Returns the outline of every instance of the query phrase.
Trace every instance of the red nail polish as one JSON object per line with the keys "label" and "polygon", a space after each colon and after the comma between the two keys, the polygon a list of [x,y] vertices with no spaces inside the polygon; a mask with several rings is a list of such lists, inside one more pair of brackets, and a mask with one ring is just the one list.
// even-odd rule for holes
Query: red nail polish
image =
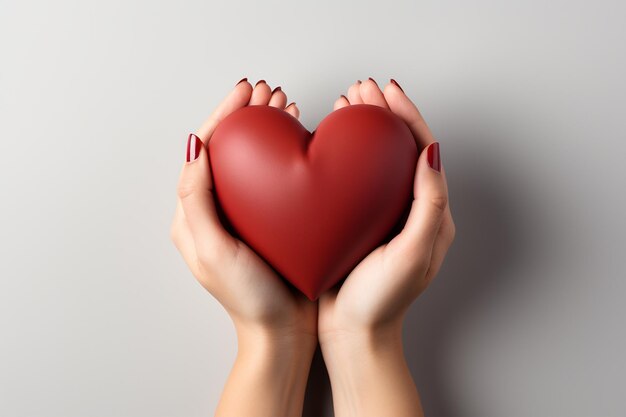
{"label": "red nail polish", "polygon": [[390,82],[400,89],[404,94],[404,91],[400,85],[393,79],[390,79]]}
{"label": "red nail polish", "polygon": [[261,80],[258,81],[255,85],[255,87],[260,84],[262,83],[265,84],[266,82],[266,81],[261,79]]}
{"label": "red nail polish", "polygon": [[274,90],[272,90],[271,94],[273,94],[277,92],[282,90],[281,86],[277,86]]}
{"label": "red nail polish", "polygon": [[238,85],[243,82],[246,82],[247,80],[247,78],[244,78],[240,80],[236,85]]}
{"label": "red nail polish", "polygon": [[427,157],[428,163],[430,167],[438,172],[442,171],[441,170],[441,166],[440,147],[438,142],[433,142],[428,148],[427,153]]}
{"label": "red nail polish", "polygon": [[372,81],[378,86],[377,82],[371,77],[368,77],[368,79]]}
{"label": "red nail polish", "polygon": [[186,158],[186,161],[189,162],[196,160],[204,143],[194,134],[190,133],[188,139]]}

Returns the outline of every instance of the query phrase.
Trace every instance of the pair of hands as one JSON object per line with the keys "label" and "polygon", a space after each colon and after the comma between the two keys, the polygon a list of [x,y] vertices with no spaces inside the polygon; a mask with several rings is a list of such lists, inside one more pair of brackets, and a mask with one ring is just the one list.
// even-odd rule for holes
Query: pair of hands
{"label": "pair of hands", "polygon": [[[171,232],[172,239],[196,278],[227,310],[237,329],[239,345],[238,358],[218,408],[226,414],[236,409],[244,415],[246,411],[231,404],[246,384],[263,383],[264,378],[279,378],[292,390],[287,400],[285,393],[276,397],[277,403],[267,405],[267,415],[295,415],[300,407],[312,355],[318,342],[328,368],[338,415],[351,410],[361,415],[380,411],[387,415],[416,414],[412,404],[419,409],[419,399],[403,359],[400,364],[395,356],[402,353],[401,342],[402,323],[406,310],[437,273],[454,238],[455,228],[449,208],[445,173],[439,160],[439,147],[417,108],[393,79],[382,91],[373,79],[355,83],[334,103],[334,109],[356,104],[369,104],[388,108],[405,122],[414,136],[420,156],[417,163],[412,207],[404,229],[388,243],[377,248],[359,263],[339,288],[331,289],[314,302],[287,286],[275,272],[244,243],[230,235],[222,226],[217,215],[206,145],[220,121],[237,109],[249,105],[268,105],[283,109],[296,118],[300,113],[294,102],[286,106],[288,96],[278,87],[273,90],[262,80],[253,87],[245,78],[237,85],[196,133],[201,143],[190,134],[187,162],[183,166],[178,188],[178,201]],[[401,396],[396,414],[389,414],[390,409],[375,409],[388,402],[389,398],[381,398],[382,403],[366,404],[358,399],[368,390],[374,391],[365,403],[384,393],[363,378],[379,378],[391,377],[399,386],[393,389],[393,381],[388,381],[389,396]],[[260,377],[247,378],[242,376],[244,364],[238,368],[237,361],[256,368]],[[262,415],[257,402],[267,402],[272,393],[259,393],[259,399],[250,399],[250,404],[256,404],[254,415]]]}

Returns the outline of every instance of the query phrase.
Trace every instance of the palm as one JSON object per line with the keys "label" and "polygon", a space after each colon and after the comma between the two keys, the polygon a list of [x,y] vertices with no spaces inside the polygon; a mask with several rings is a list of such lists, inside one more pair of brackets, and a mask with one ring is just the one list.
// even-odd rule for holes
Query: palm
{"label": "palm", "polygon": [[317,305],[311,302],[302,295],[288,287],[272,268],[243,242],[235,240],[235,250],[227,264],[231,266],[224,274],[232,278],[226,281],[223,290],[231,294],[237,294],[237,300],[231,308],[234,313],[246,316],[256,316],[257,319],[270,320],[274,323],[280,322],[286,325],[300,325],[307,322],[314,331],[317,314]]}
{"label": "palm", "polygon": [[[454,236],[454,226],[447,203],[439,232],[430,235],[425,231],[437,229],[420,226],[433,221],[421,215],[415,200],[408,219],[414,218],[413,227],[407,227],[390,242],[377,248],[359,263],[349,275],[340,288],[329,291],[320,298],[320,306],[318,327],[321,338],[334,332],[341,332],[347,329],[353,330],[357,327],[370,328],[395,317],[400,317],[412,302],[426,287],[429,281],[437,271]],[[412,133],[418,149],[423,150],[435,141],[417,108],[397,86],[389,84],[382,93],[374,81],[357,82],[350,87],[346,96],[342,96],[335,103],[335,109],[355,104],[369,104],[387,108],[404,120]],[[419,178],[416,174],[415,181],[414,195],[428,195],[418,184]],[[422,198],[422,208],[428,207],[428,198]],[[441,218],[433,214],[432,219]],[[432,213],[438,213],[437,208]]]}
{"label": "palm", "polygon": [[406,306],[415,295],[414,281],[412,277],[415,273],[407,263],[401,262],[402,254],[396,250],[396,246],[393,241],[388,244],[379,247],[362,260],[348,276],[338,291],[331,291],[323,295],[320,301],[319,326],[320,333],[336,331],[344,325],[368,327],[375,325],[396,314]]}
{"label": "palm", "polygon": [[[184,181],[182,177],[179,186],[179,200],[172,227],[172,238],[198,281],[219,300],[232,317],[242,322],[271,325],[302,330],[315,334],[317,319],[317,303],[313,303],[286,285],[270,266],[245,244],[232,236],[224,229],[216,214],[209,161],[206,156],[195,161],[195,167],[201,166],[202,186],[195,192],[202,194],[197,203],[188,203],[185,210],[181,199],[188,195],[188,185],[198,184],[200,180]],[[216,126],[231,113],[247,105],[267,105],[282,109],[296,118],[300,115],[294,103],[286,106],[287,98],[281,89],[271,91],[269,86],[262,81],[253,88],[247,82],[238,84],[197,132],[203,142],[199,149],[204,150]],[[187,216],[187,211],[197,207],[203,208],[195,211],[196,216]]]}

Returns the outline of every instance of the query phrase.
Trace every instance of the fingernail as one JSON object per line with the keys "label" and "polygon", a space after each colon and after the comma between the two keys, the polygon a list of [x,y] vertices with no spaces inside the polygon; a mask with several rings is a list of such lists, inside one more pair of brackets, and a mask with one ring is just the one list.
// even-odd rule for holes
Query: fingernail
{"label": "fingernail", "polygon": [[287,108],[293,105],[295,106],[297,104],[294,102],[292,102],[285,107],[286,108]]}
{"label": "fingernail", "polygon": [[433,142],[428,148],[427,153],[427,157],[428,163],[430,167],[438,172],[442,171],[441,170],[441,166],[440,147],[438,142]]}
{"label": "fingernail", "polygon": [[247,80],[247,78],[244,78],[240,80],[236,85],[238,85],[243,82],[246,82]]}
{"label": "fingernail", "polygon": [[255,85],[255,87],[258,85],[262,83],[264,84],[267,82],[264,80],[259,80]]}
{"label": "fingernail", "polygon": [[188,139],[186,158],[186,161],[189,162],[196,160],[204,143],[194,134],[190,133]]}
{"label": "fingernail", "polygon": [[275,94],[274,93],[282,90],[281,87],[282,86],[277,86],[276,88],[272,90],[271,94]]}
{"label": "fingernail", "polygon": [[371,77],[367,78],[372,81],[378,86],[377,82]]}
{"label": "fingernail", "polygon": [[361,84],[363,82],[361,80],[357,80],[357,84]]}
{"label": "fingernail", "polygon": [[349,101],[345,95],[341,95],[340,97],[344,99],[349,102]]}
{"label": "fingernail", "polygon": [[400,85],[393,79],[390,79],[390,82],[400,89],[404,94],[404,91]]}

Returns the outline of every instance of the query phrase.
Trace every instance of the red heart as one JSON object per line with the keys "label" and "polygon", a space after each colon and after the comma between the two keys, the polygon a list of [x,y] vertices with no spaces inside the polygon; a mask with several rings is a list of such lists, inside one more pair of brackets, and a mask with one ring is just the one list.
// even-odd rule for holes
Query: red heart
{"label": "red heart", "polygon": [[387,109],[370,105],[352,105],[333,112],[324,119],[313,133],[308,132],[296,118],[281,110],[267,106],[247,106],[232,113],[218,125],[209,143],[209,152],[215,192],[222,216],[229,228],[286,279],[312,300],[341,280],[370,252],[380,245],[400,219],[411,198],[417,155],[415,142],[406,124]]}

